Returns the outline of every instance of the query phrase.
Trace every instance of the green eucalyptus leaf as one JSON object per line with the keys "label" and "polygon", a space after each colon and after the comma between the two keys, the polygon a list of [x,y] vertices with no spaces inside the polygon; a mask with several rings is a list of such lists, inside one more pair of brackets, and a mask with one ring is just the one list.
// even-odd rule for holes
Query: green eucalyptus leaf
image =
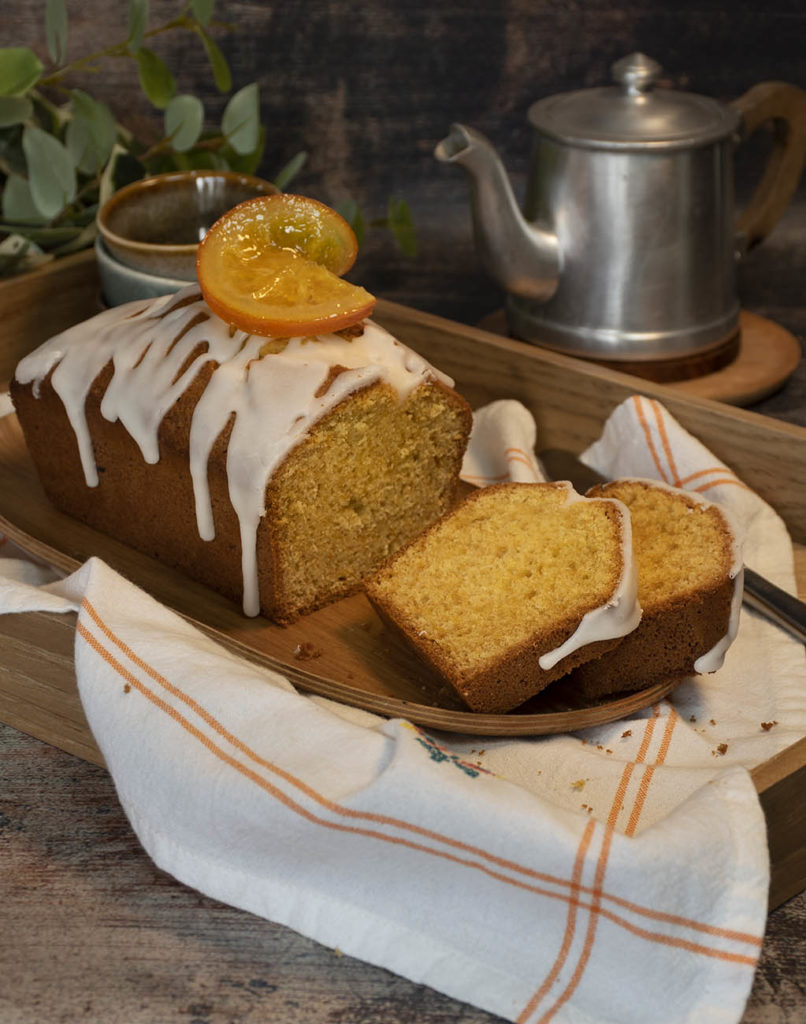
{"label": "green eucalyptus leaf", "polygon": [[207,26],[211,19],[214,7],[215,0],[191,0],[191,8],[194,15],[201,25]]}
{"label": "green eucalyptus leaf", "polygon": [[245,155],[254,152],[260,140],[259,95],[257,83],[251,83],[235,93],[226,106],[222,119],[222,131],[237,154]]}
{"label": "green eucalyptus leaf", "polygon": [[282,192],[298,174],[307,161],[309,155],[304,151],[300,151],[291,158],[275,177],[273,183]]}
{"label": "green eucalyptus leaf", "polygon": [[2,216],[5,221],[14,222],[18,224],[38,224],[45,223],[48,218],[44,217],[37,208],[33,200],[28,179],[18,174],[10,174],[6,180],[2,195]]}
{"label": "green eucalyptus leaf", "polygon": [[149,0],[129,0],[128,15],[128,25],[129,31],[127,39],[127,46],[130,53],[137,54],[140,50],[148,23],[149,13]]}
{"label": "green eucalyptus leaf", "polygon": [[49,54],[54,64],[59,65],[63,64],[66,58],[68,25],[68,17],[65,0],[46,0],[45,24],[46,32],[46,42]]}
{"label": "green eucalyptus leaf", "polygon": [[76,232],[74,236],[57,245],[52,251],[55,256],[63,256],[89,247],[93,244],[98,233],[94,217],[92,221],[81,229],[72,229]]}
{"label": "green eucalyptus leaf", "polygon": [[357,201],[351,198],[348,198],[341,201],[333,208],[352,226],[360,211]]}
{"label": "green eucalyptus leaf", "polygon": [[28,126],[23,131],[22,147],[26,157],[32,198],[38,210],[46,217],[52,218],[76,197],[76,180],[75,165],[66,147],[55,137],[36,127]]}
{"label": "green eucalyptus leaf", "polygon": [[144,92],[152,104],[159,109],[164,109],[175,94],[176,84],[174,77],[163,61],[153,51],[141,46],[136,55],[138,66],[140,82]]}
{"label": "green eucalyptus leaf", "polygon": [[197,97],[190,95],[182,95],[174,98],[165,109],[164,122],[165,134],[171,142],[173,149],[180,153],[184,153],[191,149],[198,140],[202,130],[204,118],[204,111],[202,103]]}
{"label": "green eucalyptus leaf", "polygon": [[33,112],[33,104],[27,97],[5,96],[0,96],[0,128],[7,127],[21,123],[30,118]]}
{"label": "green eucalyptus leaf", "polygon": [[209,60],[213,74],[215,84],[220,93],[228,93],[232,86],[231,74],[228,63],[223,53],[215,41],[204,29],[200,28],[199,33]]}
{"label": "green eucalyptus leaf", "polygon": [[258,144],[252,152],[244,154],[239,154],[226,142],[216,149],[216,153],[222,164],[222,169],[227,169],[246,174],[256,174],[261,164],[265,142],[265,130],[261,124]]}
{"label": "green eucalyptus leaf", "polygon": [[88,124],[83,119],[76,117],[69,122],[65,132],[65,145],[78,171],[83,174],[93,174],[97,169],[99,164],[96,160],[92,137]]}
{"label": "green eucalyptus leaf", "polygon": [[0,96],[22,96],[40,79],[44,66],[34,52],[28,48],[20,47],[0,48]]}
{"label": "green eucalyptus leaf", "polygon": [[15,173],[19,174],[23,177],[27,175],[27,164],[22,148],[22,139],[23,129],[22,125],[17,124],[0,131],[0,173],[8,174]]}
{"label": "green eucalyptus leaf", "polygon": [[355,200],[350,198],[337,205],[336,210],[349,223],[355,234],[360,247],[363,243],[366,231],[365,222],[362,212],[358,204]]}
{"label": "green eucalyptus leaf", "polygon": [[387,218],[387,224],[401,250],[405,255],[414,258],[417,254],[417,237],[410,209],[406,201],[390,198],[388,205]]}
{"label": "green eucalyptus leaf", "polygon": [[107,106],[81,90],[74,90],[72,94],[73,108],[73,116],[66,129],[65,140],[68,149],[77,167],[82,173],[95,174],[106,164],[117,137],[117,126],[113,115]]}

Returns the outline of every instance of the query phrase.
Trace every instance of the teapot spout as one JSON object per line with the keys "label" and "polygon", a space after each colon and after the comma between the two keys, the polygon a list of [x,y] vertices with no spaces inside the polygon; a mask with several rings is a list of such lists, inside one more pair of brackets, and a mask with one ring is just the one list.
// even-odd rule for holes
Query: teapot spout
{"label": "teapot spout", "polygon": [[459,164],[466,170],[470,180],[472,213],[476,245],[483,264],[489,275],[509,293],[543,303],[551,298],[557,288],[560,265],[557,235],[525,219],[518,206],[506,172],[492,145],[481,133],[461,124],[453,124],[447,137],[437,145],[434,155],[440,161]]}

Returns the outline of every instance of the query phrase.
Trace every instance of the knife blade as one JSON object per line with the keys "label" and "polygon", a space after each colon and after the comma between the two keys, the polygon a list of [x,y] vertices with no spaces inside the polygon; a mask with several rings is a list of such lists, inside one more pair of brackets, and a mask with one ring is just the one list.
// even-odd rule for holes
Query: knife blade
{"label": "knife blade", "polygon": [[[806,603],[785,591],[749,567],[745,566],[743,600],[745,604],[789,632],[801,642],[806,644]],[[569,480],[577,491],[583,494],[594,485],[607,482],[607,478],[582,462],[572,451],[559,448],[547,448],[538,452],[538,459],[547,480]]]}

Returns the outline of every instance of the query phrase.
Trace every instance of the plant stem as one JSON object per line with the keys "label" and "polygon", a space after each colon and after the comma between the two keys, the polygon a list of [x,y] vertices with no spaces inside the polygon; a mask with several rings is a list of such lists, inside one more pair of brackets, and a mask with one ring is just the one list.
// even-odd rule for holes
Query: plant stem
{"label": "plant stem", "polygon": [[[171,140],[168,138],[164,138],[150,147],[150,148],[140,155],[132,154],[141,164],[145,165],[147,161],[158,155],[171,149]],[[213,151],[219,148],[226,140],[224,135],[197,141],[192,148],[195,150],[199,149]]]}
{"label": "plant stem", "polygon": [[[84,70],[96,70],[91,66],[106,58],[133,56],[127,49],[126,41],[111,45],[75,61],[40,79],[38,83],[39,87],[51,87],[60,86],[63,79],[69,75]],[[148,31],[144,34],[144,38],[151,38],[178,28],[193,29],[193,22],[183,13],[164,24]]]}

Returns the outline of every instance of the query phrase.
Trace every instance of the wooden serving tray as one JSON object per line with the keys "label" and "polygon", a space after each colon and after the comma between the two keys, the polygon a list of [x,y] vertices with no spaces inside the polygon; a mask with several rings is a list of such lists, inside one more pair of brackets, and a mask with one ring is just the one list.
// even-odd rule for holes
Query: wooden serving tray
{"label": "wooden serving tray", "polygon": [[620,698],[590,705],[562,702],[548,690],[510,714],[481,714],[468,711],[448,687],[385,629],[363,594],[347,598],[306,616],[291,626],[281,627],[261,617],[248,619],[233,602],[152,559],[53,509],[43,492],[14,414],[0,419],[0,532],[46,564],[71,573],[94,554],[235,653],[265,667],[279,671],[304,690],[390,717],[404,717],[418,724],[446,731],[484,735],[535,735],[572,731],[619,719],[658,701],[672,689],[674,682],[654,686]]}
{"label": "wooden serving tray", "polygon": [[[318,612],[286,630],[243,618],[230,602],[160,566],[155,574],[152,561],[104,537],[102,552],[96,532],[67,520],[72,529],[65,533],[65,519],[43,501],[13,416],[0,423],[0,528],[54,565],[68,570],[94,549],[128,577],[145,585],[154,596],[199,622],[206,631],[246,657],[278,668],[303,688],[385,714],[401,714],[435,728],[483,734],[509,734],[572,730],[583,726],[579,713],[601,715],[583,724],[611,720],[661,698],[662,688],[635,695],[636,705],[617,701],[603,708],[559,708],[545,702],[508,716],[482,716],[458,710],[414,658],[385,635],[363,597],[352,598]],[[636,392],[659,398],[676,418],[780,512],[794,537],[802,590],[806,588],[806,429],[682,394],[678,391],[387,302],[379,302],[375,318],[455,379],[459,389],[475,407],[497,398],[518,398],[536,417],[540,447],[562,446],[579,451],[599,436],[605,419],[617,404]],[[0,617],[0,719],[87,759],[101,762],[78,701],[72,669],[73,617],[35,613]],[[806,886],[806,800],[806,739],[752,771],[767,818],[773,867],[772,906]]]}

